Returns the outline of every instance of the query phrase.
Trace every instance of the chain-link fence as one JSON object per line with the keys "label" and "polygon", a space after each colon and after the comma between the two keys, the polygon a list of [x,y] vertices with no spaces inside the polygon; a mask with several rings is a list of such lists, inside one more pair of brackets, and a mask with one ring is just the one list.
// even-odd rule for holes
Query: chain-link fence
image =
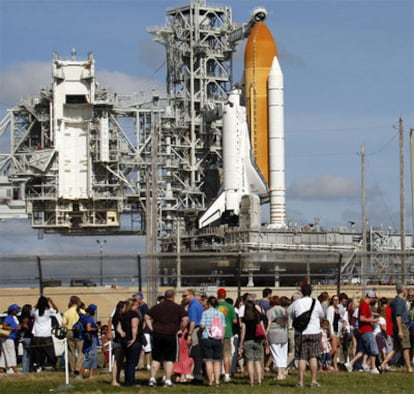
{"label": "chain-link fence", "polygon": [[264,287],[296,286],[306,278],[309,282],[328,285],[347,284],[379,285],[400,282],[414,284],[414,256],[412,252],[408,252],[403,255],[399,252],[373,253],[346,252],[290,251],[271,251],[273,252],[208,253],[162,254],[153,256],[125,254],[61,255],[15,256],[2,256],[0,263],[0,287],[39,287],[40,291],[47,286],[60,287],[105,286],[148,287],[156,293],[157,286],[167,287],[244,286]]}

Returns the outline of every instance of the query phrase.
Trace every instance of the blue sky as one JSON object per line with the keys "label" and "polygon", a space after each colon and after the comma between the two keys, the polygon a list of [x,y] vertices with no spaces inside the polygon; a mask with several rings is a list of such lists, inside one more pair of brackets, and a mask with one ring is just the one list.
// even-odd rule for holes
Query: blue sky
{"label": "blue sky", "polygon": [[[233,22],[246,22],[255,6],[265,6],[270,14],[266,22],[276,41],[285,82],[287,217],[291,222],[306,225],[318,217],[326,228],[345,226],[351,219],[359,225],[361,220],[360,185],[360,148],[365,143],[367,154],[367,212],[370,225],[399,228],[399,165],[398,118],[403,117],[405,129],[406,153],[407,225],[411,232],[411,199],[409,175],[409,128],[414,128],[414,2],[395,0],[353,0],[287,1],[269,0],[251,1],[235,0],[227,1],[215,0],[207,4],[233,6]],[[140,0],[45,0],[0,0],[0,117],[22,98],[37,94],[41,88],[50,86],[53,51],[59,51],[61,58],[70,58],[72,48],[76,48],[79,60],[86,58],[89,50],[95,53],[97,76],[100,85],[121,93],[148,91],[152,88],[162,89],[165,76],[163,47],[153,42],[146,28],[164,25],[166,9],[184,5],[188,1]],[[65,252],[74,239],[47,235],[41,240],[37,240],[37,232],[30,229],[27,221],[0,222],[1,252],[7,254],[20,249],[30,241],[36,251]],[[107,243],[108,251],[125,251],[126,245],[134,252],[143,244],[122,236]],[[85,251],[97,252],[96,237],[78,239]],[[235,58],[235,79],[241,79],[243,51],[242,44]]]}

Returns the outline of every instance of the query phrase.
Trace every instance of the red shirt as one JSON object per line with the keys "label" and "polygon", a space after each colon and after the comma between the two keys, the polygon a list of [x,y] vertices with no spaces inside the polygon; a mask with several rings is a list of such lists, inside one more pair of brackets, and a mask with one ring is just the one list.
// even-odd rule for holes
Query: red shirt
{"label": "red shirt", "polygon": [[362,316],[366,317],[368,319],[372,317],[372,315],[370,305],[363,300],[360,304],[359,307],[359,326],[358,333],[361,334],[369,332],[373,332],[373,327],[371,322],[362,322],[360,318]]}
{"label": "red shirt", "polygon": [[394,335],[393,332],[392,312],[392,311],[391,307],[387,305],[386,307],[385,305],[385,310],[386,314],[385,318],[386,322],[386,334],[391,336]]}

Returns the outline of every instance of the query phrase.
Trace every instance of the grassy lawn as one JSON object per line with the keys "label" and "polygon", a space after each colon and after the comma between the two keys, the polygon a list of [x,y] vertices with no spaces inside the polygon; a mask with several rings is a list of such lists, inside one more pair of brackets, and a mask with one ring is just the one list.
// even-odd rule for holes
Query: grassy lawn
{"label": "grassy lawn", "polygon": [[348,393],[357,394],[373,393],[377,394],[386,393],[414,393],[414,375],[405,373],[401,370],[380,375],[374,375],[358,372],[348,373],[343,371],[334,373],[322,373],[319,378],[320,388],[309,388],[309,382],[310,377],[308,372],[305,381],[308,386],[301,390],[295,387],[297,380],[296,374],[289,375],[287,380],[281,382],[274,380],[274,374],[266,374],[265,380],[261,386],[250,387],[247,377],[236,376],[231,383],[222,383],[220,387],[196,386],[189,384],[178,384],[172,388],[165,388],[161,387],[151,388],[147,386],[148,372],[138,372],[137,377],[140,387],[128,388],[122,386],[118,388],[110,385],[111,380],[110,373],[98,370],[95,379],[91,380],[76,381],[71,377],[69,386],[65,386],[65,375],[61,372],[47,372],[4,376],[0,378],[0,393],[28,393],[32,394],[39,393],[61,392],[80,393],[133,393],[137,394],[165,392],[178,393],[212,393],[243,394],[315,392],[328,394]]}

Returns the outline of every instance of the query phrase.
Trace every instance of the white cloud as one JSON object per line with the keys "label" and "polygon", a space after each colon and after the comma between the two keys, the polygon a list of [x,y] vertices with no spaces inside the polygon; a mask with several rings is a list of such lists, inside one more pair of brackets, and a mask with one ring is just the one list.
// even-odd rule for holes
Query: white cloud
{"label": "white cloud", "polygon": [[19,104],[22,99],[37,95],[41,88],[49,88],[51,81],[51,63],[41,62],[27,62],[16,64],[13,68],[0,72],[0,102],[4,105],[11,106]]}
{"label": "white cloud", "polygon": [[[52,82],[52,66],[51,62],[26,62],[17,64],[11,69],[0,71],[0,103],[5,106],[11,107],[20,103],[22,99],[37,96],[42,88],[50,89]],[[97,69],[96,74],[96,79],[101,88],[105,88],[115,93],[124,94],[130,94],[142,92],[146,96],[150,94],[153,88],[158,94],[164,93],[165,89],[164,84],[154,79],[149,79],[141,78],[126,74],[121,72]]]}
{"label": "white cloud", "polygon": [[300,179],[295,181],[288,187],[287,192],[288,197],[293,199],[316,200],[327,200],[350,199],[355,199],[360,198],[360,185],[352,180],[351,179],[338,176],[323,175],[318,177],[312,178]]}

